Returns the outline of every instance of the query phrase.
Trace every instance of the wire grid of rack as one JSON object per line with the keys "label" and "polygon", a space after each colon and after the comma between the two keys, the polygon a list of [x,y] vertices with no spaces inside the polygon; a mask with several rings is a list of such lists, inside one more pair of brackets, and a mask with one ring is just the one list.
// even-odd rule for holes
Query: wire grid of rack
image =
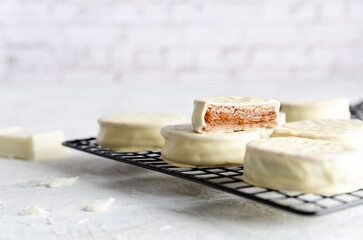
{"label": "wire grid of rack", "polygon": [[[281,209],[291,212],[304,215],[321,215],[359,205],[363,203],[363,189],[345,194],[333,195],[304,194],[299,192],[279,191],[264,188],[251,185],[241,180],[243,173],[243,167],[226,167],[198,168],[176,167],[168,164],[161,159],[160,155],[160,151],[140,152],[136,153],[114,151],[102,148],[97,143],[95,138],[88,138],[68,141],[64,142],[63,145],[92,154],[102,157],[126,163],[181,178],[205,185],[210,187],[253,200]],[[351,108],[353,118],[363,119],[363,102]]]}

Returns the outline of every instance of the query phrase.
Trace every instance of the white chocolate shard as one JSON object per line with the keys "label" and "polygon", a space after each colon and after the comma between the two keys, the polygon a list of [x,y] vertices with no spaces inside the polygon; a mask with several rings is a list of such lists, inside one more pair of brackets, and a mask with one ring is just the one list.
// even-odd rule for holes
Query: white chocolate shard
{"label": "white chocolate shard", "polygon": [[100,212],[108,210],[111,205],[115,202],[115,198],[112,198],[112,197],[105,200],[94,200],[86,206],[84,210],[86,211],[93,212]]}
{"label": "white chocolate shard", "polygon": [[73,185],[79,178],[78,175],[77,177],[65,178],[56,178],[48,180],[38,179],[32,179],[28,181],[29,184],[33,184],[41,186],[46,186],[50,188],[55,188],[69,186]]}
{"label": "white chocolate shard", "polygon": [[40,186],[47,185],[49,181],[48,180],[40,179],[32,179],[28,181],[28,184],[32,184]]}
{"label": "white chocolate shard", "polygon": [[73,185],[79,178],[80,177],[73,177],[69,178],[60,178],[52,179],[47,185],[47,187],[52,188],[56,188],[60,187],[69,186]]}
{"label": "white chocolate shard", "polygon": [[33,206],[31,207],[30,207],[25,210],[24,210],[22,214],[25,215],[47,215],[48,213],[48,212],[41,208],[37,206]]}

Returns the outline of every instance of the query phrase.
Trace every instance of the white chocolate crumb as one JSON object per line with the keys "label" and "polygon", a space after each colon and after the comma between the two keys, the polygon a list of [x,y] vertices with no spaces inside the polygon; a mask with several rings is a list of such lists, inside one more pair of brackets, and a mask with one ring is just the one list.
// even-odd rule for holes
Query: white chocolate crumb
{"label": "white chocolate crumb", "polygon": [[39,207],[34,205],[34,206],[28,208],[23,211],[22,215],[46,215],[49,213],[43,209]]}
{"label": "white chocolate crumb", "polygon": [[115,200],[116,199],[111,197],[106,200],[94,200],[86,206],[84,210],[86,211],[95,212],[100,212],[108,210],[110,206],[114,203]]}
{"label": "white chocolate crumb", "polygon": [[59,178],[51,180],[47,185],[47,187],[53,188],[66,186],[70,186],[74,184],[79,178],[78,175],[77,177],[65,178]]}
{"label": "white chocolate crumb", "polygon": [[47,184],[47,180],[39,179],[32,179],[28,181],[28,184],[32,184],[42,186],[42,185],[46,185]]}
{"label": "white chocolate crumb", "polygon": [[50,188],[55,188],[59,187],[70,186],[74,184],[79,178],[78,175],[77,177],[65,178],[56,178],[48,180],[36,179],[32,179],[29,181],[28,182],[29,184],[33,184],[41,186],[46,186]]}

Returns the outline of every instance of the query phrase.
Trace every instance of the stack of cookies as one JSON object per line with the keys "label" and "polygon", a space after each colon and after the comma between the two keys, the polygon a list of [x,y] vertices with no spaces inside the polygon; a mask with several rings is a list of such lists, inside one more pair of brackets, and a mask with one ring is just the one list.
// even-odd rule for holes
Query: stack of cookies
{"label": "stack of cookies", "polygon": [[[280,127],[281,117],[279,111],[280,103],[276,100],[242,97],[233,97],[229,96],[195,99],[192,124],[173,125],[165,127],[160,132],[165,138],[165,143],[161,155],[165,161],[176,166],[203,167],[229,166],[244,165],[244,172],[242,179],[251,184],[272,189],[321,194],[336,194],[354,191],[363,188],[363,120],[344,119],[340,115],[335,119],[306,120],[287,123]],[[325,104],[330,112],[334,112],[329,105]],[[350,106],[345,104],[344,111]]]}

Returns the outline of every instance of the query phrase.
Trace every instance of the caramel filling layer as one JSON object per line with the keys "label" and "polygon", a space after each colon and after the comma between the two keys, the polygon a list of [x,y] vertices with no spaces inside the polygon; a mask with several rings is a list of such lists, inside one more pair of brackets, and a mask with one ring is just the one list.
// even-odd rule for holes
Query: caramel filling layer
{"label": "caramel filling layer", "polygon": [[265,122],[269,121],[274,120],[276,119],[277,115],[275,111],[269,112],[268,114],[254,115],[250,116],[246,118],[243,118],[239,116],[234,116],[230,114],[220,113],[213,113],[209,110],[207,110],[205,115],[204,118],[205,122],[206,122],[212,125],[215,124],[229,124],[234,123],[238,125],[250,124],[251,123]]}

